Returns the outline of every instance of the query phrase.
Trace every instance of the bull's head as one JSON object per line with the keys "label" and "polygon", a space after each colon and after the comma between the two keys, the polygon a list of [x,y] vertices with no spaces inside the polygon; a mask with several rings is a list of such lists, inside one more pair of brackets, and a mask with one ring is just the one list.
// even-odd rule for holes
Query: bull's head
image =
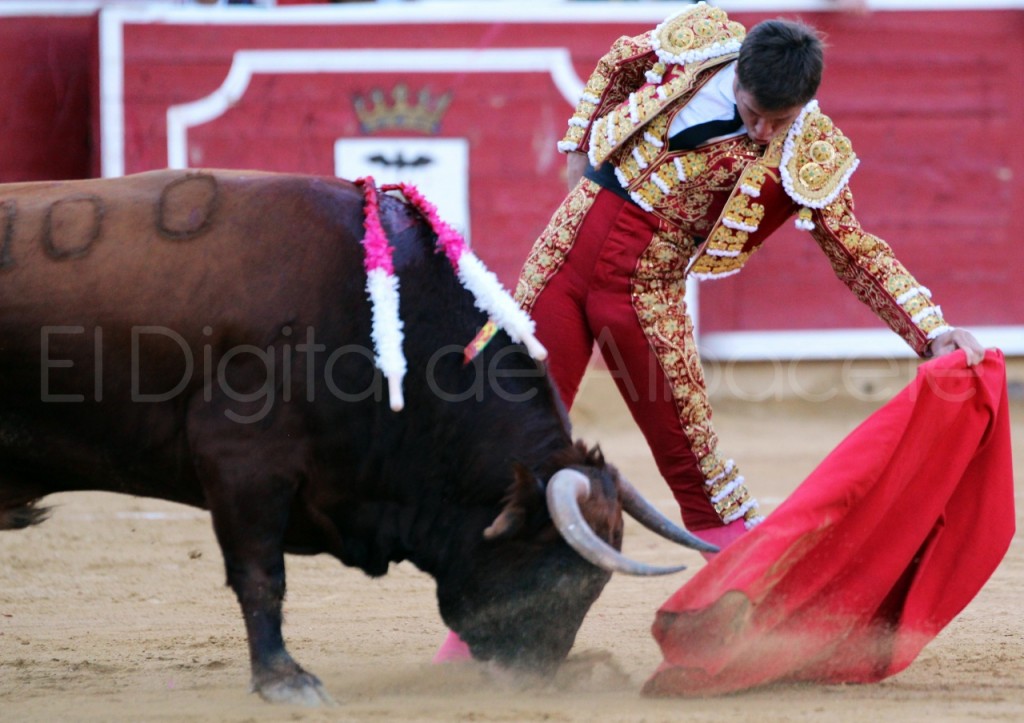
{"label": "bull's head", "polygon": [[545,484],[522,466],[517,468],[515,482],[500,513],[483,533],[486,542],[476,548],[470,568],[454,586],[439,581],[438,595],[443,617],[469,646],[476,660],[493,660],[506,667],[544,672],[556,666],[566,658],[585,616],[615,571],[636,575],[660,575],[680,571],[686,566],[658,567],[635,561],[620,554],[624,511],[663,536],[697,550],[718,551],[663,516],[610,466],[605,464],[599,452],[591,452],[586,463],[558,470]]}

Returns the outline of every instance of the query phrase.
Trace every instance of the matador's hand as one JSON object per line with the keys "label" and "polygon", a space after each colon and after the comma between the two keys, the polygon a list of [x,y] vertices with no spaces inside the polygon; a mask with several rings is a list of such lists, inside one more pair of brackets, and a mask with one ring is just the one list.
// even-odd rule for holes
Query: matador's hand
{"label": "matador's hand", "polygon": [[935,338],[929,346],[930,355],[936,357],[951,353],[958,349],[963,349],[966,354],[968,366],[973,366],[981,362],[985,353],[985,349],[969,331],[957,328],[947,332]]}

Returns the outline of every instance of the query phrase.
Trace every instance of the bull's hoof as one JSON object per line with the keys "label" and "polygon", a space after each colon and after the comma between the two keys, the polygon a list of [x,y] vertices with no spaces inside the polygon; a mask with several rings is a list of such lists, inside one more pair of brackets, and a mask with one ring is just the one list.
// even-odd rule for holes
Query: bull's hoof
{"label": "bull's hoof", "polygon": [[305,672],[300,672],[285,678],[279,678],[258,683],[254,682],[252,688],[264,700],[271,703],[280,704],[299,705],[307,707],[321,707],[337,705],[336,701],[328,694],[317,677]]}

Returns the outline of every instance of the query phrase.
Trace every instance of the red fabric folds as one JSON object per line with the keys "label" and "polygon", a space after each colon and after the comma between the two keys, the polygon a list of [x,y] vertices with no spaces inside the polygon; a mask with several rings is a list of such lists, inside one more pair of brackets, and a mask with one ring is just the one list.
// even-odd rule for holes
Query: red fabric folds
{"label": "red fabric folds", "polygon": [[874,682],[901,671],[969,603],[999,564],[1015,531],[1011,447],[1004,361],[1001,352],[989,350],[982,364],[968,369],[963,351],[923,363],[914,382],[852,432],[767,520],[718,555],[661,606],[652,629],[665,660],[643,689],[649,695],[715,695],[778,682]]}

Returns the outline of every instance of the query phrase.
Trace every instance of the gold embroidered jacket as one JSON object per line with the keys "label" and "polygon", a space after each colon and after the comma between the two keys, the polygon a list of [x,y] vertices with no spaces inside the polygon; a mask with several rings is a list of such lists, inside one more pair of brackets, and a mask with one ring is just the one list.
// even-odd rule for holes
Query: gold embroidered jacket
{"label": "gold embroidered jacket", "polygon": [[931,340],[950,329],[927,289],[919,284],[895,257],[889,245],[862,229],[853,212],[853,198],[846,184],[859,163],[850,142],[812,100],[787,131],[762,148],[743,136],[685,151],[670,151],[668,130],[673,119],[707,80],[736,58],[745,32],[744,26],[729,20],[725,12],[700,2],[669,18],[648,34],[618,39],[589,78],[558,150],[587,153],[594,168],[611,162],[618,180],[637,204],[665,221],[680,237],[680,247],[691,247],[694,239],[703,239],[690,259],[689,272],[707,280],[737,273],[768,236],[796,213],[796,226],[809,231],[829,259],[838,277],[919,354],[924,355]]}

